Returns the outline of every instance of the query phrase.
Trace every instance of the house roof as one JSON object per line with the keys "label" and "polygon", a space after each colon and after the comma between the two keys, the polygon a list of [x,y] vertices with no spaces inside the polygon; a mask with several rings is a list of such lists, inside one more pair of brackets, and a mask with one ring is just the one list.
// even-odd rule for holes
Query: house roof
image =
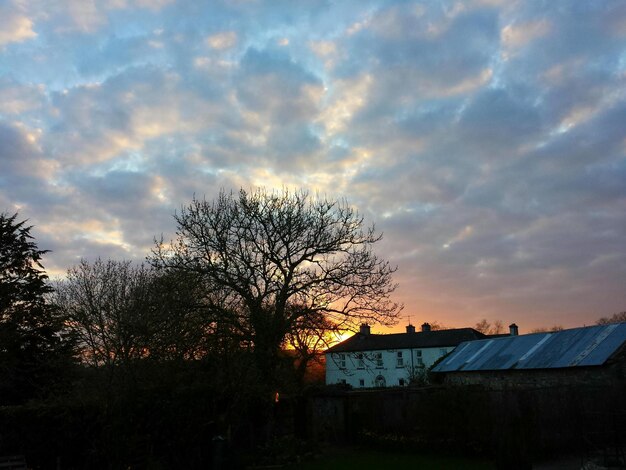
{"label": "house roof", "polygon": [[435,372],[478,371],[520,369],[543,369],[585,366],[596,366],[604,364],[626,341],[626,322],[617,324],[583,327],[547,333],[541,333],[488,339],[462,343],[455,350],[432,370]]}
{"label": "house roof", "polygon": [[424,348],[445,347],[456,346],[464,341],[470,341],[488,337],[487,336],[471,328],[454,329],[416,332],[412,333],[384,334],[366,334],[358,333],[346,340],[328,349],[325,353],[349,352],[396,349]]}

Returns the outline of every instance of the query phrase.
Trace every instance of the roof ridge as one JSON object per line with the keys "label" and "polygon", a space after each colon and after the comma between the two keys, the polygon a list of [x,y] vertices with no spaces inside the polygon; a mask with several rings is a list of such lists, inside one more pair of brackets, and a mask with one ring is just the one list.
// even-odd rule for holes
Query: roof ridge
{"label": "roof ridge", "polygon": [[388,334],[372,333],[366,334],[358,332],[353,335],[349,338],[327,349],[326,352],[332,353],[337,352],[351,352],[392,349],[421,349],[456,346],[464,341],[480,339],[485,337],[483,334],[472,328],[468,327],[430,331],[386,333]]}

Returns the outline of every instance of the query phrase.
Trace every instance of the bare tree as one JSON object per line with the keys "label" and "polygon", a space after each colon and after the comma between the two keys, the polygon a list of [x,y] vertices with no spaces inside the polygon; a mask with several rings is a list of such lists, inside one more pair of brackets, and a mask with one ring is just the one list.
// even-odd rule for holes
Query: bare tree
{"label": "bare tree", "polygon": [[57,285],[54,300],[57,306],[63,310],[68,320],[68,325],[78,339],[83,361],[96,366],[127,365],[131,360],[141,357],[146,352],[143,340],[147,326],[147,313],[150,273],[146,266],[134,266],[128,261],[105,261],[98,259],[92,264],[82,259],[80,264],[69,269],[65,280]]}
{"label": "bare tree", "polygon": [[497,320],[492,323],[485,319],[480,320],[473,328],[486,335],[501,334],[505,331],[501,320]]}
{"label": "bare tree", "polygon": [[381,238],[373,226],[365,228],[363,218],[345,202],[314,197],[303,191],[295,192],[284,191],[271,193],[264,190],[252,192],[242,190],[237,194],[221,192],[215,201],[195,199],[174,216],[178,227],[176,240],[168,244],[157,242],[151,260],[154,266],[193,273],[202,278],[209,293],[205,300],[217,323],[225,323],[251,345],[262,369],[269,373],[275,366],[276,353],[289,335],[296,334],[303,324],[316,330],[315,323],[307,320],[321,316],[342,328],[356,328],[360,322],[394,324],[402,307],[389,298],[396,288],[391,277],[396,268],[374,254],[372,248]]}
{"label": "bare tree", "polygon": [[433,322],[428,322],[430,326],[431,331],[435,331],[442,330],[450,329],[451,328],[443,324],[438,321],[431,321]]}
{"label": "bare tree", "polygon": [[166,270],[151,270],[150,297],[148,301],[148,318],[145,345],[150,357],[161,360],[186,360],[203,358],[209,352],[224,352],[228,345],[228,331],[225,324],[217,325],[206,312],[204,287],[197,277],[188,273]]}
{"label": "bare tree", "polygon": [[529,333],[537,333],[556,332],[564,330],[563,326],[559,325],[554,325],[550,327],[539,327],[534,329]]}
{"label": "bare tree", "polygon": [[602,325],[617,323],[626,322],[626,311],[621,311],[623,312],[616,313],[609,317],[603,317],[597,320],[595,324]]}
{"label": "bare tree", "polygon": [[[323,352],[335,342],[342,332],[337,325],[331,321],[321,312],[308,312],[301,311],[296,324],[286,335],[285,342],[288,347],[293,349],[296,353],[296,362],[295,367],[296,378],[299,384],[303,382],[307,369],[311,363],[321,365],[323,360]],[[303,307],[300,306],[291,306],[290,310]]]}

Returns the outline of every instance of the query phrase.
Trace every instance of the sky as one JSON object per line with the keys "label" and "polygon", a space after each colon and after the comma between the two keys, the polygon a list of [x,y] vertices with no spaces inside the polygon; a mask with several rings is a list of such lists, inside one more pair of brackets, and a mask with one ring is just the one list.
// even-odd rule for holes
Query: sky
{"label": "sky", "polygon": [[345,198],[385,235],[375,251],[398,267],[396,300],[406,305],[396,329],[373,327],[378,332],[400,331],[406,323],[438,322],[447,326],[470,327],[483,318],[517,323],[522,333],[541,326],[578,327],[626,309],[626,2],[477,0],[453,2],[278,0],[185,1],[165,0],[0,0],[0,210],[28,219],[40,248],[52,250],[43,260],[50,276],[60,276],[82,258],[145,259],[156,236],[172,237],[175,227],[172,214],[195,195],[212,199],[220,189],[301,188],[336,198]]}

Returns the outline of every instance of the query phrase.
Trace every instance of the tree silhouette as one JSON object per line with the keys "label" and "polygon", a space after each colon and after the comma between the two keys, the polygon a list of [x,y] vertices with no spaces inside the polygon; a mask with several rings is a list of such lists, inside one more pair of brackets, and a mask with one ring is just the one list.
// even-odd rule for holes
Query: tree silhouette
{"label": "tree silhouette", "polygon": [[305,319],[322,315],[335,325],[354,328],[362,322],[394,324],[402,307],[390,300],[390,296],[397,286],[392,281],[393,267],[372,252],[373,245],[381,238],[373,227],[364,227],[363,218],[345,202],[312,197],[307,193],[286,191],[271,193],[261,190],[250,192],[242,190],[237,194],[222,192],[213,202],[195,199],[174,216],[178,227],[176,240],[168,244],[158,241],[150,261],[157,267],[193,273],[201,278],[206,286],[206,306],[212,313],[215,322],[225,324],[251,346],[261,370],[271,379],[276,366],[277,353],[289,334],[295,333],[301,325],[315,328],[316,323]]}
{"label": "tree silhouette", "polygon": [[[285,343],[296,353],[295,370],[295,377],[298,384],[302,385],[309,367],[313,365],[321,367],[324,360],[323,353],[329,347],[339,338],[342,331],[321,312],[300,312],[297,322],[291,330],[287,333]],[[289,310],[303,308],[295,305],[291,305]]]}
{"label": "tree silhouette", "polygon": [[623,322],[626,322],[626,311],[622,311],[614,314],[609,317],[605,317],[599,318],[596,322],[597,325],[604,325]]}
{"label": "tree silhouette", "polygon": [[99,258],[92,263],[83,260],[76,266],[69,269],[65,280],[57,285],[54,299],[57,306],[62,309],[69,321],[69,327],[75,333],[83,362],[96,366],[106,366],[110,368],[120,365],[126,367],[134,360],[144,355],[145,343],[150,320],[147,310],[150,297],[149,287],[151,280],[150,270],[143,265],[135,266],[129,261],[104,261]]}
{"label": "tree silhouette", "polygon": [[16,222],[17,214],[9,215],[2,213],[0,217],[0,378],[0,404],[13,403],[23,401],[34,396],[45,395],[60,379],[59,370],[67,365],[67,361],[71,358],[71,342],[63,333],[63,321],[58,311],[46,302],[46,297],[53,290],[47,283],[48,278],[43,269],[41,258],[48,250],[39,250],[30,233],[32,226],[25,225],[26,221]]}
{"label": "tree silhouette", "polygon": [[559,325],[554,325],[550,327],[541,327],[535,328],[530,331],[530,333],[539,333],[556,332],[564,330],[563,326]]}
{"label": "tree silhouette", "polygon": [[502,322],[503,321],[497,320],[492,323],[485,319],[483,319],[475,324],[474,329],[484,334],[489,335],[499,334],[503,333],[504,329]]}
{"label": "tree silhouette", "polygon": [[200,359],[213,345],[207,343],[206,331],[209,325],[204,324],[202,314],[201,291],[196,278],[182,273],[155,270],[143,264],[137,265],[129,261],[103,260],[99,258],[91,263],[85,260],[68,270],[66,278],[57,284],[53,298],[56,305],[62,310],[69,321],[69,329],[76,334],[82,362],[96,367],[105,366],[112,370],[120,368],[126,369],[138,359],[149,357],[160,360],[179,359]]}

